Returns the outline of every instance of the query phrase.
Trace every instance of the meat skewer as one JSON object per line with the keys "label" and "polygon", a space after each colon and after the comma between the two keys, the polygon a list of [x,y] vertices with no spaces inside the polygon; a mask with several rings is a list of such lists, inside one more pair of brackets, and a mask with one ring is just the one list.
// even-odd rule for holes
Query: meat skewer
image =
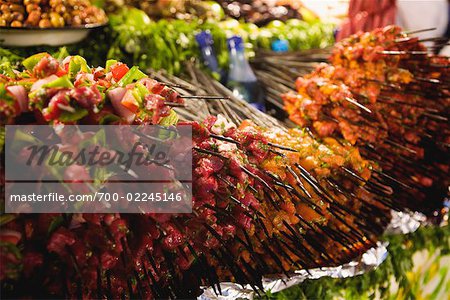
{"label": "meat skewer", "polygon": [[[397,192],[404,199],[405,205],[432,215],[435,209],[439,208],[441,199],[445,196],[448,183],[448,150],[445,145],[450,133],[448,126],[448,106],[449,102],[448,72],[449,58],[428,55],[425,47],[419,43],[417,38],[406,36],[399,28],[390,26],[373,32],[354,35],[336,45],[329,60],[333,65],[319,64],[312,73],[296,80],[297,93],[284,93],[283,99],[291,120],[298,124],[309,127],[320,137],[340,137],[360,147],[363,155],[378,162],[387,178],[394,178],[398,183],[390,182],[400,188]],[[255,72],[263,82],[270,86],[278,77],[270,74],[271,63],[268,59],[265,64],[255,66],[263,70]],[[374,114],[375,118],[355,111],[345,103],[347,97],[356,100],[369,108]],[[380,55],[386,51],[394,51],[392,56]],[[288,88],[292,88],[293,84],[283,83]],[[421,56],[411,54],[421,53]]]}
{"label": "meat skewer", "polygon": [[[21,236],[11,247],[21,247],[26,273],[17,268],[16,277],[1,277],[2,283],[8,281],[6,293],[15,296],[39,292],[45,297],[53,296],[115,298],[193,297],[199,294],[199,285],[211,285],[220,293],[220,281],[231,280],[250,285],[256,290],[261,289],[262,275],[277,273],[290,274],[299,267],[335,266],[354,258],[372,246],[389,219],[389,209],[366,189],[375,187],[375,183],[368,183],[372,173],[370,163],[362,159],[357,150],[331,139],[322,144],[312,138],[309,133],[298,130],[288,130],[274,120],[241,103],[228,101],[207,101],[209,108],[216,107],[233,116],[238,124],[232,124],[222,117],[210,116],[208,109],[195,111],[197,115],[205,114],[203,122],[185,120],[180,124],[191,125],[193,132],[193,214],[75,214],[68,216],[59,214],[19,215],[1,227]],[[32,110],[37,117],[30,116],[33,122],[60,124],[96,124],[104,121],[104,112],[118,116],[108,120],[109,124],[158,124],[173,119],[173,111],[166,103],[183,103],[183,96],[157,81],[144,76],[121,87],[119,78],[114,78],[111,71],[97,68],[89,72],[80,71],[74,78],[73,87],[59,87],[55,90],[44,87],[39,98],[31,91],[25,91],[27,106],[17,108],[18,94],[9,91],[21,78],[1,78],[10,99],[2,103],[1,112],[8,122],[18,124],[26,110]],[[49,77],[59,72],[59,81],[67,78],[61,65],[55,64],[50,56],[44,55],[36,64],[44,68],[33,68],[28,71],[31,78]],[[78,119],[61,119],[58,102],[77,111],[85,108],[88,113]],[[143,86],[150,92],[136,102],[127,96],[128,91]],[[364,181],[349,180],[339,166],[345,166]],[[339,189],[348,193],[339,193],[326,184],[328,179],[338,182]],[[99,85],[108,89],[105,98],[95,96]],[[49,226],[61,217],[67,221],[58,224],[48,233]],[[176,109],[186,112],[196,102]],[[257,121],[260,115],[259,125],[243,120],[249,117]],[[227,93],[221,86],[213,83],[211,87]],[[20,268],[20,259],[9,266]],[[54,274],[65,274],[62,282]],[[79,94],[92,93],[86,100]],[[12,253],[2,247],[0,253]],[[31,233],[23,228],[35,228]]]}

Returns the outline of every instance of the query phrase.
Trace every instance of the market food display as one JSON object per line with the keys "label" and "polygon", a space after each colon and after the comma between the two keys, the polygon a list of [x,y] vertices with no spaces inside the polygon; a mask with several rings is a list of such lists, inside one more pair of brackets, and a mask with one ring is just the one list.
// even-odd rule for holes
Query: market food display
{"label": "market food display", "polygon": [[108,11],[114,12],[125,5],[133,6],[142,10],[153,20],[166,19],[180,19],[192,21],[196,19],[207,20],[222,20],[228,17],[258,26],[263,26],[274,20],[286,21],[289,19],[302,19],[304,13],[307,20],[318,19],[312,12],[307,10],[299,1],[275,1],[259,0],[255,1],[251,0],[241,1],[222,1],[180,0],[135,1],[133,0],[119,1],[109,0],[105,6]]}
{"label": "market food display", "polygon": [[296,1],[273,1],[259,0],[255,1],[251,0],[243,1],[222,0],[218,1],[222,6],[226,14],[237,19],[241,19],[259,26],[261,25],[265,25],[271,21],[276,20],[285,21],[292,18],[301,19],[301,15],[299,11],[300,5],[299,3],[293,3]]}
{"label": "market food display", "polygon": [[317,20],[310,23],[296,19],[292,19],[285,22],[276,21],[265,26],[259,27],[251,23],[243,23],[233,19],[219,20],[212,19],[207,22],[196,19],[189,21],[174,19],[153,21],[142,11],[135,8],[123,8],[117,12],[109,16],[112,33],[111,41],[104,41],[111,44],[108,50],[108,58],[117,58],[137,65],[145,70],[149,68],[157,70],[163,68],[171,73],[178,74],[182,72],[183,62],[190,58],[200,57],[199,48],[195,40],[195,34],[203,30],[211,32],[213,39],[219,65],[225,69],[228,65],[228,50],[226,44],[227,37],[234,35],[240,35],[246,43],[247,52],[250,57],[254,55],[254,51],[258,49],[271,49],[272,42],[279,39],[287,40],[291,50],[318,48],[324,48],[333,44],[333,24]]}
{"label": "market food display", "polygon": [[331,65],[321,64],[312,74],[296,79],[297,93],[288,93],[282,96],[290,119],[301,126],[309,126],[321,137],[340,136],[350,143],[359,146],[364,156],[376,160],[391,177],[396,179],[399,190],[415,200],[406,202],[416,209],[420,206],[423,211],[430,213],[437,207],[432,202],[439,203],[447,193],[448,177],[448,152],[449,138],[448,115],[449,99],[448,72],[449,58],[428,55],[425,47],[420,44],[416,38],[403,34],[399,27],[391,26],[368,33],[360,33],[342,41],[335,46],[330,59]]}
{"label": "market food display", "polygon": [[[2,230],[2,254],[7,263],[2,275],[6,294],[27,296],[33,290],[34,295],[68,297],[120,296],[149,298],[167,296],[185,297],[198,294],[198,284],[214,285],[223,280],[232,280],[261,288],[261,277],[266,274],[286,273],[301,268],[338,265],[355,257],[374,244],[389,219],[389,189],[371,180],[373,165],[360,157],[357,149],[341,145],[331,138],[321,145],[303,131],[260,127],[247,120],[237,125],[229,123],[222,117],[211,116],[201,123],[189,121],[193,129],[193,214],[78,214],[4,215]],[[119,62],[109,60],[106,67],[90,68],[81,56],[68,57],[59,61],[45,52],[23,60],[24,72],[4,68],[1,75],[2,119],[11,124],[159,124],[167,126],[179,122],[176,113],[169,107],[183,104],[183,97],[164,84],[148,77],[136,67],[131,68]],[[78,170],[72,176],[88,171]]]}
{"label": "market food display", "polygon": [[[389,246],[384,242],[387,233],[410,233],[425,223],[434,243],[446,243],[449,234],[435,229],[434,225],[448,226],[450,119],[450,58],[431,54],[422,42],[434,41],[439,47],[449,42],[440,38],[418,39],[414,34],[431,29],[408,31],[392,25],[369,32],[359,32],[333,45],[337,26],[319,18],[298,0],[208,1],[62,0],[4,0],[0,2],[0,220],[0,297],[10,299],[179,299],[226,297],[269,297],[290,285],[324,276],[351,277],[365,273],[371,277],[371,296],[384,297],[394,274],[401,289],[405,286],[409,261],[395,261],[400,250],[412,248],[407,236]],[[169,150],[177,154],[176,162],[168,160],[159,169],[150,163],[139,169],[112,160],[114,170],[124,171],[125,182],[116,173],[78,161],[56,167],[41,158],[42,170],[29,163],[30,171],[15,168],[21,180],[11,179],[11,161],[24,161],[29,152],[28,144],[48,142],[59,151],[86,148],[86,136],[111,155],[115,137],[123,147],[137,146],[138,155],[151,155],[147,140],[165,143],[165,134],[153,139],[145,131],[168,130],[168,137],[181,137],[182,128],[190,128],[189,146]],[[137,186],[141,193],[167,192],[174,184],[184,193],[189,209],[183,212],[144,211],[153,198],[143,200],[132,213],[105,204],[79,203],[69,212],[46,210],[29,212],[33,205],[25,201],[12,213],[9,193],[21,186],[30,172],[38,174],[36,192],[50,192],[51,177],[58,179],[62,193],[90,195],[114,190],[118,195]],[[423,282],[440,273],[439,287],[445,285],[448,268],[433,265]],[[77,134],[67,138],[66,133],[79,125],[95,125],[104,135],[94,135],[91,129],[75,129]],[[8,42],[6,36],[30,42],[31,48]],[[399,290],[399,294],[415,299],[416,291]],[[396,255],[387,258],[389,273],[380,267],[389,252]],[[394,18],[393,9],[384,20],[374,19],[372,25]],[[301,296],[324,293],[307,291],[307,282]],[[366,285],[367,279],[355,279],[352,284]],[[157,188],[147,177],[157,176]],[[118,206],[130,208],[129,198]],[[49,129],[51,133],[39,134],[39,128]],[[349,291],[338,297],[356,297]],[[132,126],[133,135],[122,131]],[[10,138],[21,140],[13,146]],[[414,243],[425,243],[420,236]],[[354,6],[350,11],[361,16]],[[78,183],[79,189],[66,186]],[[106,136],[106,128],[115,132]],[[10,134],[16,127],[20,134]]]}
{"label": "market food display", "polygon": [[[273,42],[279,39],[287,40],[290,50],[322,48],[332,45],[333,41],[333,24],[317,20],[308,22],[295,19],[291,19],[284,22],[276,21],[265,26],[259,27],[251,23],[243,23],[233,19],[223,19],[212,18],[206,21],[196,18],[191,20],[179,19],[152,19],[142,10],[131,7],[122,7],[113,13],[108,14],[109,24],[108,30],[92,33],[88,39],[83,42],[66,46],[69,52],[82,54],[88,61],[100,64],[109,59],[119,59],[133,65],[138,65],[142,70],[153,69],[158,70],[162,68],[174,74],[180,74],[183,70],[183,64],[187,59],[200,57],[199,48],[195,40],[195,36],[198,32],[206,30],[212,34],[219,64],[223,68],[228,67],[228,52],[226,44],[227,35],[241,35],[246,43],[247,53],[251,58],[257,49],[270,49]],[[0,49],[24,57],[37,53],[31,48],[6,48],[0,44]],[[59,48],[49,47],[38,49],[52,53],[58,52]],[[103,13],[95,14],[101,18]]]}
{"label": "market food display", "polygon": [[[213,1],[189,0],[168,0],[160,1],[162,0],[152,1],[142,1],[126,0],[125,4],[136,7],[142,10],[154,20],[158,20],[164,18],[168,19],[170,18],[174,19],[193,20],[197,19],[210,20],[214,19],[219,20],[223,18],[223,11],[217,3]],[[110,1],[109,8],[116,6],[117,9],[117,3]]]}
{"label": "market food display", "polygon": [[69,27],[77,27],[90,24],[104,24],[107,20],[105,12],[101,9],[91,4],[89,0],[71,0],[67,1],[55,0],[48,1],[32,0],[13,0],[9,1],[1,1],[0,27],[33,27],[46,28]]}

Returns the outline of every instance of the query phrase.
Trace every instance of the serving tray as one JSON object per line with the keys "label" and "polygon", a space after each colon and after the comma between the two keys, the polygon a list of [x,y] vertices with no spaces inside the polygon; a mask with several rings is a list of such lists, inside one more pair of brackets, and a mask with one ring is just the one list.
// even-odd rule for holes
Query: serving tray
{"label": "serving tray", "polygon": [[0,27],[0,46],[12,46],[19,47],[40,46],[44,45],[49,46],[59,46],[71,44],[79,42],[86,38],[90,31],[106,26],[107,22],[102,24],[89,24],[81,26],[73,27],[46,28],[28,27]]}

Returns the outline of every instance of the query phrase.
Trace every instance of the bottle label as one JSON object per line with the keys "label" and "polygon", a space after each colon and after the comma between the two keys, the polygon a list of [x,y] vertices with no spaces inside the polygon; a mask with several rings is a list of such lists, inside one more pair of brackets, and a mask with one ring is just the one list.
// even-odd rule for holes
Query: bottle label
{"label": "bottle label", "polygon": [[265,110],[265,105],[261,103],[252,102],[254,103],[248,103],[252,106],[259,110],[264,112]]}

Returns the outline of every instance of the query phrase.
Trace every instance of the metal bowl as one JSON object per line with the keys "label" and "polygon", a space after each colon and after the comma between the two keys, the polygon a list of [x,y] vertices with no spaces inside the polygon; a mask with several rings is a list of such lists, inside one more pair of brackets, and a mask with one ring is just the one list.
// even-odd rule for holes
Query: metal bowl
{"label": "metal bowl", "polygon": [[81,26],[73,27],[44,28],[32,27],[0,27],[0,46],[13,46],[17,47],[40,46],[59,46],[71,44],[79,42],[86,38],[91,30],[107,26],[107,22],[102,24],[89,24]]}

